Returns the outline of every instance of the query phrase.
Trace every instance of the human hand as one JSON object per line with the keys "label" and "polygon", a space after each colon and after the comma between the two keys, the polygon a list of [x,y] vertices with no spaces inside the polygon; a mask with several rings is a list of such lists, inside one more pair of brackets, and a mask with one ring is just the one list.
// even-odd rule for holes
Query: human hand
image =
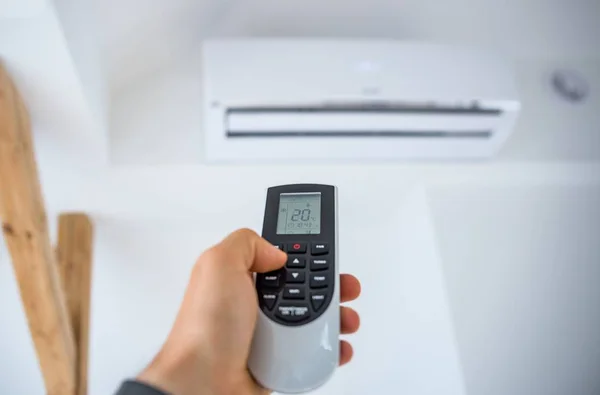
{"label": "human hand", "polygon": [[[139,375],[138,379],[161,389],[173,395],[217,395],[234,394],[244,395],[269,393],[254,381],[247,368],[247,363],[258,312],[258,304],[252,272],[267,272],[281,268],[285,263],[287,255],[249,229],[242,229],[231,234],[221,242],[203,253],[194,266],[184,298],[173,327],[163,347],[149,366]],[[360,283],[353,275],[340,275],[340,302],[355,300],[360,295]],[[341,334],[355,333],[359,326],[359,315],[349,307],[340,307]],[[349,362],[353,354],[352,346],[347,341],[340,341],[340,365]]]}

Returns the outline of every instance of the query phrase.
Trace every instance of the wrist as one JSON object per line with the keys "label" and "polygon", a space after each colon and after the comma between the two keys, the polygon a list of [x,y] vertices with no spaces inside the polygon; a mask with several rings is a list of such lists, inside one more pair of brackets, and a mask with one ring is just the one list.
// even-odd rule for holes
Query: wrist
{"label": "wrist", "polygon": [[179,395],[214,394],[205,375],[206,371],[201,358],[190,346],[183,349],[177,349],[171,348],[166,345],[148,366],[136,377],[140,381],[156,387],[169,395]]}

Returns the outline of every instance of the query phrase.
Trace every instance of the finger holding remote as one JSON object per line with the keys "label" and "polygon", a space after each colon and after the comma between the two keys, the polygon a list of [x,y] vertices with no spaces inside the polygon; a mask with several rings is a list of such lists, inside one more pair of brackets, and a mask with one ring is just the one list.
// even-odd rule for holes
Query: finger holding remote
{"label": "finger holding remote", "polygon": [[[248,358],[258,314],[257,296],[252,272],[265,273],[284,267],[287,256],[251,230],[243,229],[233,233],[221,242],[203,253],[194,266],[184,298],[173,327],[165,343],[150,365],[139,375],[138,379],[173,395],[218,394],[258,394],[269,393],[254,381],[247,368]],[[341,275],[340,280],[340,298],[341,302],[355,300],[360,295],[360,285],[357,279],[350,275]],[[340,332],[346,334],[357,332],[359,325],[358,313],[347,307],[340,307]],[[340,344],[340,364],[348,363],[353,355],[352,346],[343,340]]]}

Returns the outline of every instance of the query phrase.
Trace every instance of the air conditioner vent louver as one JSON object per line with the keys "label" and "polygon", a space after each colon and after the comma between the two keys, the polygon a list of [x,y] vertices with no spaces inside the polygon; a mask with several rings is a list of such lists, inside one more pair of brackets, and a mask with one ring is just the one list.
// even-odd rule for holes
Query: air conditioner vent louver
{"label": "air conditioner vent louver", "polygon": [[368,107],[357,105],[340,107],[262,107],[230,108],[225,113],[226,134],[228,138],[250,137],[259,138],[303,137],[308,138],[465,138],[485,139],[491,137],[493,126],[502,110],[494,109],[448,107]]}

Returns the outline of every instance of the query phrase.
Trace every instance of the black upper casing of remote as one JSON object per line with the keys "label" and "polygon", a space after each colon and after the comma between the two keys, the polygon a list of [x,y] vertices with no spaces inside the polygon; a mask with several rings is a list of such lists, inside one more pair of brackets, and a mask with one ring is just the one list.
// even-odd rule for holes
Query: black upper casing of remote
{"label": "black upper casing of remote", "polygon": [[[276,322],[288,326],[304,325],[315,320],[327,310],[333,297],[335,283],[336,247],[336,191],[335,186],[315,184],[293,184],[268,188],[262,234],[263,238],[288,252],[288,259],[284,268],[276,271],[257,275],[256,286],[260,308],[264,314]],[[280,195],[288,193],[321,193],[321,215],[320,234],[276,234],[277,222],[279,210]],[[306,252],[297,252],[292,249],[298,246],[306,246]],[[299,263],[292,263],[297,259],[301,265],[304,261],[304,267],[298,267]],[[275,285],[274,277],[279,280]],[[287,278],[294,282],[286,282]],[[297,281],[303,277],[303,282]]]}

